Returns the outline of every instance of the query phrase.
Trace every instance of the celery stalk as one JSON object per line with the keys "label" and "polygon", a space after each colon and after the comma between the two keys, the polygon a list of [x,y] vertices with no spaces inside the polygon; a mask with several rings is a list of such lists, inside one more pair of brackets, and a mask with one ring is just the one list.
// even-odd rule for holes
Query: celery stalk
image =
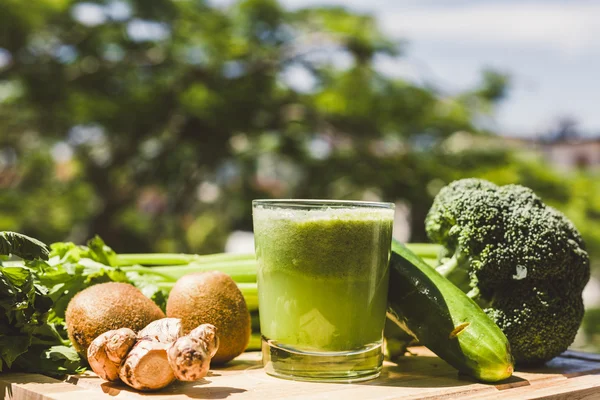
{"label": "celery stalk", "polygon": [[256,259],[253,253],[238,254],[234,253],[220,253],[205,255],[167,253],[151,253],[147,254],[117,254],[117,266],[146,265],[151,265],[155,266],[162,265],[186,265],[191,263],[200,264],[207,264],[223,262],[233,262],[241,260],[252,260]]}
{"label": "celery stalk", "polygon": [[[228,274],[235,281],[245,297],[249,311],[256,311],[258,307],[258,298],[256,281],[257,265],[254,253],[241,254],[221,253],[205,255],[159,253],[153,254],[125,254],[117,255],[119,268],[125,272],[137,273],[143,276],[155,277],[157,285],[168,292],[174,285],[176,281],[185,275],[196,272],[213,271],[218,271]],[[410,243],[405,245],[431,266],[435,267],[438,263],[437,257],[441,249],[439,245],[432,244]]]}
{"label": "celery stalk", "polygon": [[231,276],[233,280],[239,283],[252,282],[256,282],[256,262],[253,255],[251,259],[243,259],[209,263],[199,263],[195,262],[183,265],[142,266],[138,265],[123,266],[119,268],[126,272],[137,272],[143,274],[155,275],[160,276],[166,279],[175,281],[187,274],[196,272],[213,271],[219,271],[227,274]]}
{"label": "celery stalk", "polygon": [[253,331],[250,337],[249,343],[245,351],[257,351],[261,350],[262,340],[260,333],[255,333]]}
{"label": "celery stalk", "polygon": [[[257,311],[258,309],[258,292],[256,283],[239,283],[235,282],[243,295],[246,302],[247,307],[250,312]],[[163,290],[170,291],[176,283],[172,281],[167,282],[160,282],[156,283],[156,286]]]}

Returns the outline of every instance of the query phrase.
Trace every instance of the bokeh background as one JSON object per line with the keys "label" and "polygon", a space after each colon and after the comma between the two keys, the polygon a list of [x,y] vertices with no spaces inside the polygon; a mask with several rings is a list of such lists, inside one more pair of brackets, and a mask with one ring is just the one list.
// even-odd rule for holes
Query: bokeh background
{"label": "bokeh background", "polygon": [[512,1],[370,0],[245,0],[241,1],[161,0],[1,0],[0,5],[0,230],[15,230],[49,242],[70,240],[80,243],[97,233],[118,252],[185,252],[202,253],[252,250],[251,200],[255,198],[320,198],[394,201],[398,206],[395,235],[401,240],[425,241],[423,221],[433,197],[442,186],[456,178],[476,176],[501,184],[520,183],[532,188],[548,203],[565,212],[582,232],[593,260],[593,277],[585,291],[586,319],[573,347],[600,352],[600,132],[599,27],[593,16],[600,14],[600,5],[591,1]]}

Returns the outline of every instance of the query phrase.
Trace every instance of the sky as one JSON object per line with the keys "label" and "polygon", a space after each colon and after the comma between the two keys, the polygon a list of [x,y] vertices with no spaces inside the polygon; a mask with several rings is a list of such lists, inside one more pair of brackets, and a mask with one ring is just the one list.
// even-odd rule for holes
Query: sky
{"label": "sky", "polygon": [[[563,1],[541,0],[327,0],[279,0],[288,8],[298,8],[313,5],[341,5],[359,11],[370,13],[377,17],[384,32],[392,37],[407,41],[404,57],[397,61],[381,60],[376,67],[388,74],[420,82],[432,83],[443,91],[452,93],[473,87],[479,82],[481,69],[492,68],[511,74],[511,85],[507,99],[499,105],[493,121],[493,128],[500,133],[513,136],[540,135],[555,125],[557,120],[567,117],[576,119],[581,133],[600,137],[600,22],[600,0],[579,0]],[[220,4],[226,0],[214,0]]]}
{"label": "sky", "polygon": [[[491,68],[510,74],[511,81],[508,97],[499,105],[491,122],[491,128],[504,135],[517,136],[533,136],[545,134],[562,118],[575,119],[582,134],[600,137],[600,25],[597,21],[600,14],[600,0],[335,0],[278,0],[286,7],[292,9],[317,5],[335,5],[374,15],[387,35],[406,43],[403,56],[397,59],[381,58],[376,61],[376,68],[389,75],[435,86],[444,93],[456,93],[476,86],[480,80],[482,69]],[[105,22],[108,14],[112,19],[127,19],[131,12],[122,1],[114,0],[105,11],[97,4],[85,2],[74,8],[74,16],[82,23],[93,26]],[[128,24],[128,34],[133,37],[160,39],[169,33],[159,25],[135,19]],[[288,78],[296,80],[299,86],[308,79],[306,72],[297,71]],[[10,62],[10,54],[0,48],[0,67]],[[225,7],[235,0],[209,0],[212,4]]]}

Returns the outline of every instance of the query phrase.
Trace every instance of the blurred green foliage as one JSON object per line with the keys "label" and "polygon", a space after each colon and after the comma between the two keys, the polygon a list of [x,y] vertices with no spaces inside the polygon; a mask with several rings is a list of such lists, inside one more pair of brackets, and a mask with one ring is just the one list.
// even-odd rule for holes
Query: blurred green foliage
{"label": "blurred green foliage", "polygon": [[[257,197],[315,197],[360,198],[367,192],[384,199],[406,198],[407,203],[425,204],[422,197],[429,198],[422,184],[437,175],[440,161],[435,145],[457,130],[473,130],[472,119],[486,112],[502,91],[503,77],[488,71],[482,86],[468,93],[451,96],[379,74],[372,63],[376,57],[400,57],[401,46],[383,35],[370,15],[357,15],[340,8],[310,8],[289,12],[270,0],[244,0],[224,10],[201,1],[146,0],[140,1],[81,2],[70,0],[41,0],[33,6],[11,0],[0,4],[0,46],[11,61],[0,70],[0,169],[0,225],[50,242],[70,238],[81,241],[97,232],[119,251],[220,251],[231,229],[251,229],[250,199]],[[301,73],[310,84],[304,89],[295,87],[288,76]]]}
{"label": "blurred green foliage", "polygon": [[119,252],[176,251],[204,253],[222,251],[228,234],[234,229],[251,230],[251,199],[266,197],[364,199],[402,202],[408,211],[412,241],[424,241],[423,219],[435,194],[447,181],[466,176],[481,176],[498,183],[520,182],[535,189],[550,203],[565,211],[582,231],[595,258],[600,252],[600,182],[582,172],[566,176],[555,173],[544,164],[504,145],[501,139],[478,127],[477,123],[493,114],[496,103],[506,97],[508,76],[489,70],[483,71],[480,85],[462,93],[446,93],[428,84],[419,85],[378,72],[376,60],[402,60],[403,44],[383,35],[373,17],[337,7],[314,7],[288,11],[272,0],[243,0],[222,8],[200,0],[39,0],[33,3],[16,0],[0,1],[0,50],[7,61],[0,66],[0,229],[16,230],[48,242],[71,240],[81,242],[97,233]]}
{"label": "blurred green foliage", "polygon": [[588,308],[585,313],[581,331],[582,331],[583,341],[583,349],[591,351],[600,352],[600,308]]}
{"label": "blurred green foliage", "polygon": [[[98,233],[118,252],[185,252],[206,253],[222,251],[231,230],[252,230],[251,199],[272,197],[358,199],[395,201],[404,206],[413,242],[425,240],[423,220],[438,189],[452,180],[469,176],[483,177],[499,184],[520,183],[532,188],[549,203],[564,211],[582,232],[597,268],[600,257],[600,178],[589,172],[557,173],[528,150],[508,145],[503,139],[479,127],[507,95],[508,76],[491,70],[483,71],[480,85],[462,93],[445,93],[430,84],[418,84],[381,74],[376,61],[402,62],[403,44],[383,35],[373,17],[337,7],[315,7],[289,11],[273,0],[243,0],[222,8],[200,0],[4,0],[0,2],[0,230],[13,230],[50,242],[70,240],[80,243]],[[590,339],[597,337],[598,310],[588,311],[583,333]]]}

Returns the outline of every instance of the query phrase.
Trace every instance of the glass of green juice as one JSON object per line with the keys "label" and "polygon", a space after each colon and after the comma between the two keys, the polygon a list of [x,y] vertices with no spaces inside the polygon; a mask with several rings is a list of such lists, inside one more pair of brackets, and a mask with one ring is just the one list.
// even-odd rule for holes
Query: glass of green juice
{"label": "glass of green juice", "polygon": [[380,374],[383,360],[382,345],[388,289],[388,271],[394,213],[394,203],[323,200],[253,200],[253,220],[258,271],[257,275],[263,364],[267,373],[274,376],[297,380],[340,382],[353,382],[376,378]]}

